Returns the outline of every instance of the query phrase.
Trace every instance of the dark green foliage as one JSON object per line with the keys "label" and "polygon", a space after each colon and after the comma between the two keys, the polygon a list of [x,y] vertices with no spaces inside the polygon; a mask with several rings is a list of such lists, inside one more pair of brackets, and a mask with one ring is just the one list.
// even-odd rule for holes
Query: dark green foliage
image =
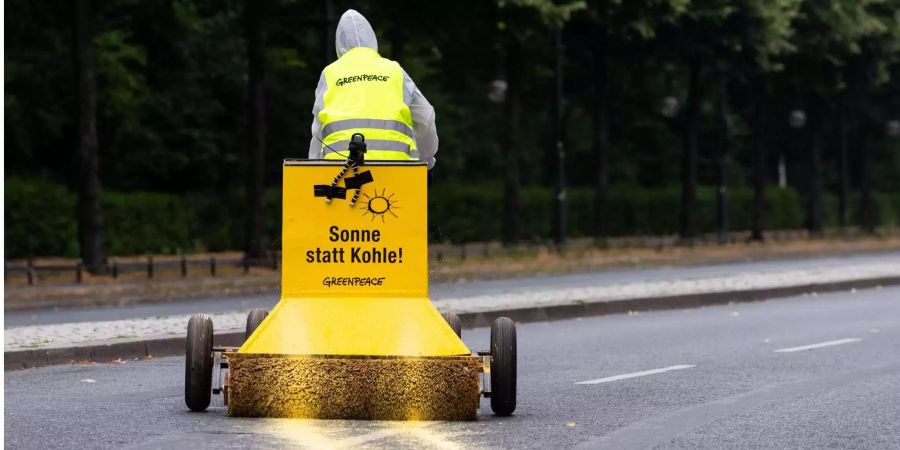
{"label": "dark green foliage", "polygon": [[43,255],[62,256],[74,256],[78,254],[78,246],[75,216],[76,196],[62,186],[38,180],[28,180],[16,178],[5,178],[4,183],[4,197],[5,220],[4,250],[6,258]]}
{"label": "dark green foliage", "polygon": [[[609,231],[610,235],[675,233],[680,212],[681,152],[688,79],[686,63],[692,55],[704,58],[704,95],[699,106],[696,224],[699,232],[713,232],[720,128],[713,85],[720,73],[728,77],[729,169],[729,229],[749,229],[755,113],[760,92],[752,86],[758,78],[768,84],[765,183],[776,183],[775,157],[785,155],[789,189],[767,188],[766,228],[803,228],[808,191],[808,152],[804,147],[815,120],[822,120],[824,187],[823,226],[835,226],[839,190],[837,116],[841,96],[848,96],[850,218],[859,224],[859,189],[869,181],[875,194],[874,216],[880,225],[900,224],[900,140],[884,134],[885,123],[900,114],[900,28],[896,14],[900,0],[824,1],[639,0],[623,2],[524,0],[434,0],[425,7],[411,0],[331,0],[336,17],[349,7],[366,14],[378,34],[381,54],[399,61],[435,107],[441,145],[430,202],[430,232],[433,240],[457,242],[500,238],[503,209],[506,107],[488,99],[492,83],[515,74],[520,83],[521,118],[515,138],[521,182],[519,217],[522,241],[549,238],[554,194],[552,115],[554,49],[551,29],[565,20],[565,136],[567,152],[569,235],[588,236],[594,234],[594,187],[598,174],[593,141],[596,79],[591,69],[596,25],[607,33],[606,61],[609,98]],[[247,73],[244,0],[113,0],[95,3],[98,135],[105,240],[109,254],[239,249],[244,228]],[[71,2],[6,1],[5,121],[6,219],[6,256],[76,255],[74,187],[77,179],[75,108]],[[321,69],[334,58],[334,50],[323,43],[322,1],[270,1],[266,24],[266,229],[272,249],[280,248],[281,159],[307,155],[314,88]],[[508,68],[502,40],[511,35],[520,41],[524,55]],[[787,117],[794,108],[805,108],[811,123],[801,131],[788,128]],[[862,174],[858,144],[866,133],[872,149],[869,174]],[[668,119],[660,113],[663,98],[678,99],[681,111]]]}
{"label": "dark green foliage", "polygon": [[139,192],[131,193],[106,192],[102,196],[101,202],[104,213],[104,225],[105,247],[109,255],[120,255],[150,253],[177,253],[193,251],[188,228],[192,218],[190,205],[183,196],[168,194]]}
{"label": "dark green foliage", "polygon": [[[496,240],[500,238],[501,218],[498,213],[502,204],[502,188],[497,184],[484,183],[471,185],[447,185],[433,188],[430,192],[429,207],[431,241],[458,242]],[[649,189],[635,186],[613,186],[610,193],[610,231],[612,236],[639,235],[663,235],[677,232],[680,192],[678,187]],[[528,187],[523,189],[521,220],[523,240],[538,241],[549,239],[553,204],[553,189],[548,187]],[[770,229],[800,229],[803,224],[803,207],[800,196],[791,188],[782,189],[770,188],[766,199]],[[593,191],[588,188],[575,188],[568,191],[568,208],[571,236],[591,236],[593,219]],[[729,212],[734,229],[745,230],[749,228],[752,191],[742,188],[731,192]],[[703,186],[698,191],[698,229],[702,232],[715,232],[715,200],[713,187]],[[831,217],[825,224],[833,227],[836,223],[836,217]],[[885,196],[883,201],[898,196]]]}
{"label": "dark green foliage", "polygon": [[[229,205],[241,204],[242,196],[234,192],[177,194],[104,192],[102,198],[107,254],[114,256],[153,253],[170,253],[232,250],[240,247],[243,213]],[[5,180],[6,200],[5,258],[44,256],[77,256],[77,243],[74,219],[75,195],[62,186],[42,181],[12,178]],[[446,184],[433,186],[429,193],[429,227],[431,242],[450,242],[491,241],[500,239],[502,190],[498,183]],[[610,235],[663,235],[677,232],[678,187],[650,188],[613,186],[610,198]],[[547,241],[550,237],[554,191],[551,187],[523,187],[521,222],[523,240],[532,242]],[[769,229],[799,229],[803,223],[802,198],[792,189],[769,188],[767,202]],[[589,187],[569,190],[568,201],[572,237],[591,236],[593,221],[593,192]],[[280,248],[281,211],[281,190],[274,188],[267,191],[267,232],[275,248]],[[715,221],[714,190],[710,187],[701,187],[698,192],[698,223],[700,232],[713,232]],[[748,229],[751,192],[743,188],[732,191],[730,213],[734,229]],[[886,224],[900,224],[900,195],[882,193],[875,196],[879,220]],[[832,196],[826,198],[826,211],[833,211],[837,200]],[[825,226],[836,226],[836,214],[826,215]]]}

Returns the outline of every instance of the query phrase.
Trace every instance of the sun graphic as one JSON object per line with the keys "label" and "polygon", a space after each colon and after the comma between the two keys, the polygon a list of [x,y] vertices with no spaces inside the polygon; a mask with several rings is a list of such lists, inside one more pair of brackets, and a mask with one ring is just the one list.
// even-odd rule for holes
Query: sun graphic
{"label": "sun graphic", "polygon": [[393,211],[399,208],[398,201],[394,199],[394,194],[386,194],[386,188],[379,193],[376,188],[372,197],[364,192],[361,204],[364,205],[359,209],[363,210],[363,216],[370,215],[373,222],[379,216],[383,223],[386,215],[389,214],[398,219],[398,217]]}

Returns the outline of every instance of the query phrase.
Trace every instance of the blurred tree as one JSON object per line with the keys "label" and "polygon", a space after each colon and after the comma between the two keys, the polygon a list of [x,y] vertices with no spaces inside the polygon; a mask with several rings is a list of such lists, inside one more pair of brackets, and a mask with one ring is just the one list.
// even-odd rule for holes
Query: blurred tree
{"label": "blurred tree", "polygon": [[520,239],[519,215],[520,203],[519,197],[521,179],[520,174],[520,136],[521,132],[520,128],[522,112],[522,76],[521,72],[525,66],[524,62],[525,54],[522,50],[522,45],[516,37],[507,33],[503,50],[498,54],[498,58],[504,61],[505,73],[505,86],[496,88],[504,90],[505,102],[504,142],[503,147],[504,170],[503,239],[504,244],[508,246],[516,244]]}
{"label": "blurred tree", "polygon": [[[582,2],[539,0],[435,0],[426,8],[413,0],[283,0],[266,2],[265,44],[254,59],[263,72],[251,70],[249,8],[260,6],[243,0],[113,0],[93,3],[91,50],[96,80],[93,143],[80,122],[79,71],[72,67],[74,8],[24,0],[6,1],[5,134],[7,175],[29,182],[39,178],[83,191],[81,149],[95,148],[104,193],[119,191],[146,200],[137,191],[187,194],[205,223],[215,223],[213,248],[246,248],[248,233],[277,238],[280,159],[305,155],[313,91],[322,64],[333,58],[332,28],[321,19],[353,7],[367,15],[379,35],[382,53],[399,61],[436,108],[441,146],[433,189],[451,191],[474,183],[497,194],[493,211],[504,220],[494,233],[508,244],[553,237],[551,217],[565,204],[569,233],[620,234],[628,230],[670,230],[675,224],[684,237],[708,230],[715,222],[703,195],[718,177],[734,199],[720,208],[732,225],[751,223],[752,237],[762,239],[764,227],[796,226],[766,201],[787,191],[766,192],[771,150],[787,141],[789,111],[801,104],[809,120],[801,132],[804,152],[785,152],[791,184],[800,189],[813,230],[841,221],[863,224],[867,230],[894,220],[887,198],[897,193],[897,142],[886,137],[886,121],[899,115],[888,103],[898,89],[897,15],[900,0],[693,0],[592,0],[587,10]],[[658,226],[644,228],[614,216],[647,207],[641,189],[658,189],[662,196],[677,195],[681,187],[682,217],[675,219],[671,201],[656,211]],[[105,251],[112,248],[111,230],[122,230],[121,214],[103,213]],[[562,169],[568,179],[556,190],[570,192],[567,205],[549,191],[532,188],[553,185]],[[462,213],[447,230],[480,229],[479,218]],[[549,102],[559,73],[565,71],[566,102]],[[557,52],[551,32],[565,22],[562,53]],[[435,240],[462,240],[433,222]],[[454,207],[435,202],[431,216],[447,218]],[[735,198],[745,185],[754,187],[753,203]],[[555,148],[562,130],[566,133],[564,166]],[[735,215],[737,205],[751,205],[748,221]],[[662,98],[675,117],[662,120],[659,105]],[[840,214],[833,214],[830,189],[839,195]],[[259,209],[262,188],[269,188],[268,209]],[[267,97],[253,110],[255,92],[278,93]],[[265,124],[265,132],[253,131],[254,119]],[[223,214],[223,204],[246,206]],[[74,205],[69,217],[82,217]],[[21,188],[7,195],[28,195]],[[42,244],[27,248],[61,248]]]}
{"label": "blurred tree", "polygon": [[498,24],[499,30],[504,32],[506,71],[508,77],[505,94],[507,99],[506,120],[506,143],[504,147],[504,213],[503,242],[508,245],[519,241],[518,224],[520,177],[519,170],[521,149],[517,143],[521,113],[520,98],[520,74],[527,65],[527,53],[520,50],[523,41],[539,39],[547,27],[556,33],[554,58],[558,59],[554,71],[556,80],[553,122],[554,134],[553,143],[557,173],[557,207],[555,211],[555,241],[562,242],[565,237],[565,165],[562,120],[562,63],[561,30],[574,12],[584,9],[586,5],[584,1],[555,2],[551,0],[496,0],[504,20]]}
{"label": "blurred tree", "polygon": [[245,245],[245,258],[263,258],[267,253],[267,242],[265,230],[265,206],[264,171],[266,146],[265,95],[265,43],[264,30],[266,19],[266,0],[247,0],[246,13],[248,91],[247,110],[248,128],[246,190],[247,205]]}
{"label": "blurred tree", "polygon": [[74,37],[73,41],[74,65],[77,74],[78,134],[76,149],[79,161],[78,204],[78,229],[81,259],[89,272],[95,274],[105,272],[106,263],[102,232],[103,228],[100,204],[100,191],[97,125],[97,87],[93,48],[93,13],[90,0],[74,0]]}
{"label": "blurred tree", "polygon": [[[683,136],[682,174],[681,239],[687,242],[694,240],[696,232],[696,220],[695,216],[698,154],[698,136],[701,107],[705,94],[704,90],[706,74],[710,69],[725,70],[725,76],[734,71],[747,77],[766,74],[781,69],[775,57],[794,51],[794,47],[789,40],[793,32],[791,24],[798,11],[800,0],[770,0],[750,2],[734,2],[727,0],[698,0],[690,4],[675,26],[667,30],[667,38],[671,39],[676,55],[688,68],[688,94],[684,116],[681,120]],[[758,198],[763,198],[765,192],[758,192]]]}
{"label": "blurred tree", "polygon": [[[847,167],[847,135],[855,130],[859,147],[860,222],[866,231],[874,230],[874,213],[872,209],[869,154],[873,135],[884,126],[878,126],[877,108],[871,103],[871,93],[890,79],[888,67],[897,63],[900,46],[900,2],[893,0],[848,0],[834,1],[806,0],[794,26],[798,30],[793,40],[799,50],[787,60],[788,69],[785,73],[788,86],[807,98],[810,106],[809,143],[810,141],[807,226],[811,232],[818,233],[822,226],[822,139],[837,141],[839,148],[840,197],[838,217],[846,225],[848,212],[849,171]],[[831,135],[832,129],[837,129],[836,140]],[[835,123],[837,127],[827,127],[828,123]]]}
{"label": "blurred tree", "polygon": [[611,84],[609,72],[610,54],[614,52],[613,48],[622,48],[633,42],[649,40],[656,38],[656,29],[663,23],[671,24],[687,7],[689,0],[649,0],[637,2],[626,2],[619,0],[593,0],[588,3],[588,8],[585,15],[592,24],[589,36],[592,60],[590,67],[593,85],[592,124],[593,136],[595,203],[595,237],[602,240],[608,236],[609,156],[611,148],[610,135],[610,127],[611,91],[615,90]]}

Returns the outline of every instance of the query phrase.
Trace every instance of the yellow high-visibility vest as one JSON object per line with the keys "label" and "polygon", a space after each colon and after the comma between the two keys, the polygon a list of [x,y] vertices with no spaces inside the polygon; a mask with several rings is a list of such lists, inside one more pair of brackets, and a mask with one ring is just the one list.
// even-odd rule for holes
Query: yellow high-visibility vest
{"label": "yellow high-visibility vest", "polygon": [[366,160],[403,160],[418,159],[410,110],[404,99],[403,71],[398,63],[381,57],[375,50],[367,47],[355,47],[325,68],[324,75],[327,86],[324,96],[323,109],[317,114],[322,126],[324,159],[347,159],[350,137],[357,132],[363,134],[367,144]]}

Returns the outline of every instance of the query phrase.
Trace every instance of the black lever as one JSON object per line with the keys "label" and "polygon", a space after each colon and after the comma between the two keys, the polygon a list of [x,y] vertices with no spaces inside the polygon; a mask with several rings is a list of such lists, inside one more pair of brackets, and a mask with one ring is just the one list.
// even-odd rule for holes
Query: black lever
{"label": "black lever", "polygon": [[[360,133],[356,133],[351,136],[351,140],[349,144],[349,155],[344,165],[338,174],[335,176],[330,185],[318,185],[314,186],[314,195],[318,197],[323,196],[329,204],[333,198],[337,198],[346,199],[346,190],[353,190],[355,191],[350,201],[350,206],[354,206],[360,195],[360,190],[363,185],[373,181],[371,173],[367,171],[360,174],[358,166],[364,164],[366,149],[367,147],[364,136]],[[352,169],[354,176],[345,180],[345,189],[336,185],[346,174],[349,169]]]}
{"label": "black lever", "polygon": [[356,133],[351,136],[349,147],[349,159],[353,161],[356,165],[360,165],[364,164],[365,155],[367,147],[364,136],[360,133]]}

